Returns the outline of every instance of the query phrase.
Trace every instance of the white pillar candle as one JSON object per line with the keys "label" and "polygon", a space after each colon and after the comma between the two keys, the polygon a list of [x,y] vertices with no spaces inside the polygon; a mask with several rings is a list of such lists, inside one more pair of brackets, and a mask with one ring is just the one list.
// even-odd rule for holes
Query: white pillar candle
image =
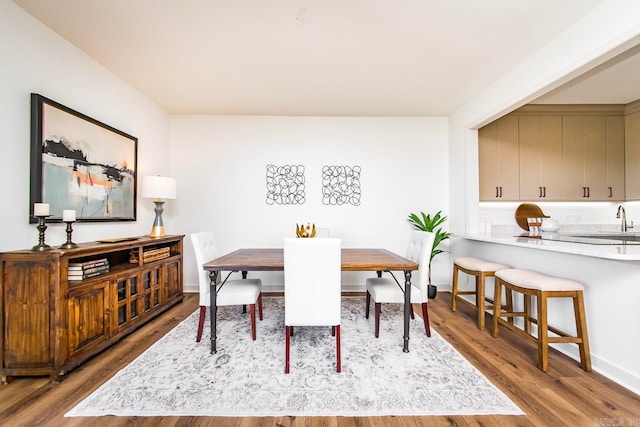
{"label": "white pillar candle", "polygon": [[63,222],[72,222],[76,221],[76,211],[74,210],[63,210]]}
{"label": "white pillar candle", "polygon": [[34,206],[34,216],[46,216],[50,214],[49,208],[49,204],[43,203],[35,203]]}

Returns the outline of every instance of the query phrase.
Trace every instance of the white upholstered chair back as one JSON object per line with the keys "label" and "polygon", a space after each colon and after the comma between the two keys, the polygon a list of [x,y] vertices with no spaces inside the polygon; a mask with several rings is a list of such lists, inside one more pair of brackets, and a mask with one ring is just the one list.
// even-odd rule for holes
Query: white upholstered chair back
{"label": "white upholstered chair back", "polygon": [[430,265],[430,261],[435,235],[434,233],[417,230],[412,230],[406,254],[406,258],[419,264],[419,270],[412,272],[411,281],[413,287],[419,289],[420,293],[420,298],[412,291],[412,303],[426,302],[428,299],[428,288]]}
{"label": "white upholstered chair back", "polygon": [[341,301],[341,239],[333,238],[285,238],[284,243],[284,272],[285,326],[334,326],[340,324]]}
{"label": "white upholstered chair back", "polygon": [[209,272],[203,269],[202,265],[218,257],[218,250],[215,242],[214,233],[210,231],[191,233],[191,238],[195,254],[196,263],[198,267],[199,289],[199,306],[210,306],[210,281]]}

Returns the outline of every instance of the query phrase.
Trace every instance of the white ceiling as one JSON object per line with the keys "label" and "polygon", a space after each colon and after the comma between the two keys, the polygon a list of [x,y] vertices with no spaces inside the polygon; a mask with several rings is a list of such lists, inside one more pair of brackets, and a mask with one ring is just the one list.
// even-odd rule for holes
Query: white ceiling
{"label": "white ceiling", "polygon": [[[172,114],[225,114],[351,116],[447,116],[603,1],[598,0],[305,0],[71,0],[12,0],[17,4]],[[300,8],[308,8],[312,19],[301,23],[295,16]],[[621,104],[609,89],[607,102]]]}

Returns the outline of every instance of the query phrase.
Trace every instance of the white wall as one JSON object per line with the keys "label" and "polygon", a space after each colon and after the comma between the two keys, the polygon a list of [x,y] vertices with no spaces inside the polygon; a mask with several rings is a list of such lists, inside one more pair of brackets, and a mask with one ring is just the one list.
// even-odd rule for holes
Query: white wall
{"label": "white wall", "polygon": [[[448,138],[446,118],[387,118],[175,116],[171,118],[171,150],[170,169],[178,184],[178,199],[167,204],[168,217],[164,220],[169,232],[190,233],[207,229],[214,230],[222,254],[243,247],[282,247],[282,238],[295,236],[295,223],[315,223],[317,227],[329,228],[331,236],[343,238],[343,247],[384,247],[404,255],[411,227],[406,219],[410,212],[448,212]],[[327,206],[322,204],[321,171],[324,165],[357,165],[361,167],[361,206]],[[266,200],[266,168],[267,164],[282,165],[305,165],[306,187],[306,202],[301,205],[267,205]],[[184,287],[197,285],[196,268],[190,241],[185,241]],[[447,278],[449,268],[445,254],[434,265],[434,283]],[[364,281],[359,273],[344,273],[345,288],[362,289]],[[260,273],[266,288],[281,289],[281,274]]]}
{"label": "white wall", "polygon": [[[11,2],[0,0],[0,149],[3,165],[0,169],[0,179],[2,183],[3,201],[0,211],[0,247],[1,251],[29,248],[38,242],[38,233],[33,224],[29,224],[30,93],[35,92],[139,138],[138,153],[138,175],[164,173],[168,171],[168,114],[41,23]],[[78,223],[74,228],[74,241],[88,241],[109,237],[139,235],[148,233],[153,221],[153,203],[141,199],[138,208],[138,221],[110,223]],[[50,224],[47,230],[46,243],[57,246],[67,240],[62,224]]]}

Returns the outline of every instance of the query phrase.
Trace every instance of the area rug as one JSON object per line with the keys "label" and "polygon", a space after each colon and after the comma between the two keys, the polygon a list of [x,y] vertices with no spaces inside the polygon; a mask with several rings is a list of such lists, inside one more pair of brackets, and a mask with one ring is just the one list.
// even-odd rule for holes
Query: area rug
{"label": "area rug", "polygon": [[417,317],[411,323],[410,353],[402,352],[402,305],[383,305],[379,339],[373,335],[373,310],[369,319],[364,318],[364,297],[343,297],[341,328],[342,350],[342,373],[337,373],[335,367],[335,340],[329,327],[297,327],[292,338],[291,374],[284,374],[284,302],[282,297],[265,297],[264,302],[264,320],[257,325],[257,341],[251,341],[249,316],[238,307],[221,307],[218,312],[218,353],[210,354],[208,318],[201,343],[195,343],[198,316],[195,312],[65,415],[69,417],[112,415],[125,416],[368,416],[395,415],[479,415],[490,414],[523,415],[521,410],[432,329],[432,337],[426,337],[421,319]]}

